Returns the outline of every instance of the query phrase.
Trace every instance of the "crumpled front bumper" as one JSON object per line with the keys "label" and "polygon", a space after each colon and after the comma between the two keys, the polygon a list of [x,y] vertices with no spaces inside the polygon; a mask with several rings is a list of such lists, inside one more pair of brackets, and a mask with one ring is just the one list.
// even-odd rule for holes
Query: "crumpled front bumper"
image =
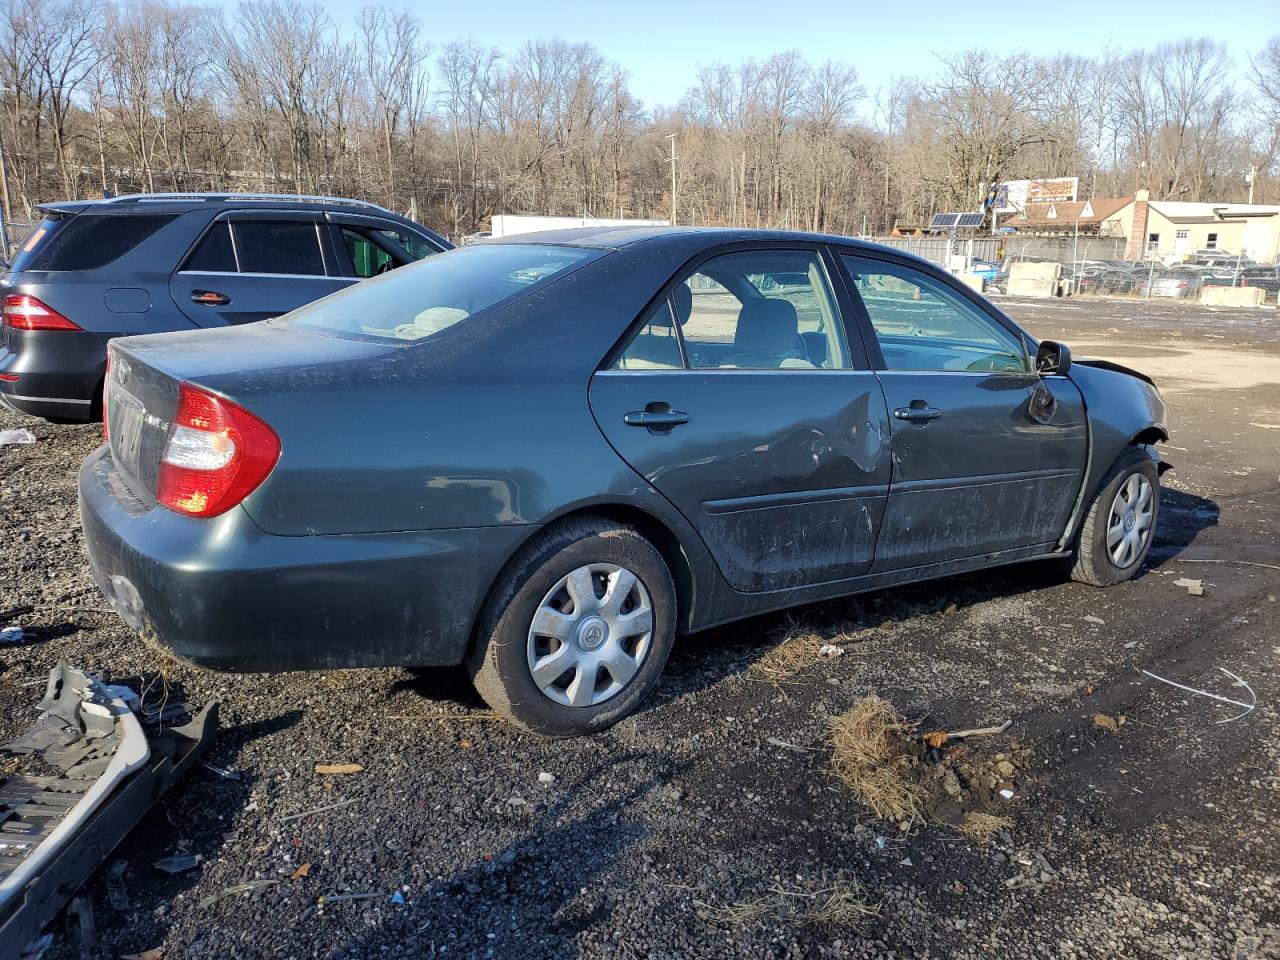
{"label": "crumpled front bumper", "polygon": [[135,711],[139,705],[137,694],[127,687],[109,686],[87,673],[61,663],[51,671],[38,718],[24,735],[0,747],[10,758],[0,779],[0,960],[19,957],[66,902],[167,789],[202,752],[216,728],[217,704],[208,704],[180,727],[163,726],[163,719],[173,713],[166,707],[156,728],[148,731]]}

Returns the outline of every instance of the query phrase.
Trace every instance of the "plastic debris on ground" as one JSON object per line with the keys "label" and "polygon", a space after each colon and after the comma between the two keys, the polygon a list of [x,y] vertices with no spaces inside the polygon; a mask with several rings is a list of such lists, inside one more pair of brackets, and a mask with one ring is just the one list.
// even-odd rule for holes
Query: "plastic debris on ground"
{"label": "plastic debris on ground", "polygon": [[1180,578],[1174,581],[1174,586],[1184,587],[1190,596],[1204,596],[1203,579]]}
{"label": "plastic debris on ground", "polygon": [[130,903],[124,883],[124,875],[129,864],[124,860],[119,860],[113,864],[108,874],[107,888],[109,905],[116,911],[124,911],[130,909]]}
{"label": "plastic debris on ground", "polygon": [[8,627],[0,628],[0,646],[5,646],[16,645],[23,642],[25,634],[24,628],[17,626],[10,626]]}
{"label": "plastic debris on ground", "polygon": [[[31,942],[175,780],[197,759],[217,725],[217,706],[211,702],[195,714],[174,686],[146,682],[140,687],[164,703],[150,708],[132,687],[104,683],[92,675],[59,662],[48,674],[43,698],[36,706],[37,718],[24,733],[0,747],[9,756],[0,783],[0,957],[10,960],[18,944]],[[122,878],[128,864],[119,860],[107,875],[107,899],[114,910],[130,909]],[[81,948],[92,935],[92,918],[87,897],[69,914],[80,919]],[[167,723],[184,717],[182,727]]]}
{"label": "plastic debris on ground", "polygon": [[243,893],[251,892],[262,887],[278,884],[281,880],[273,879],[266,879],[237,884],[205,897],[199,901],[198,906],[202,909],[208,908],[223,899]]}
{"label": "plastic debris on ground", "polygon": [[199,855],[173,855],[157,861],[153,864],[157,869],[170,874],[177,874],[187,872],[196,868],[202,863],[204,858]]}
{"label": "plastic debris on ground", "polygon": [[7,445],[23,445],[36,443],[36,437],[29,429],[22,428],[20,429],[11,429],[0,431],[0,446]]}
{"label": "plastic debris on ground", "polygon": [[21,960],[40,960],[52,944],[53,940],[53,934],[45,934],[30,943],[21,954]]}

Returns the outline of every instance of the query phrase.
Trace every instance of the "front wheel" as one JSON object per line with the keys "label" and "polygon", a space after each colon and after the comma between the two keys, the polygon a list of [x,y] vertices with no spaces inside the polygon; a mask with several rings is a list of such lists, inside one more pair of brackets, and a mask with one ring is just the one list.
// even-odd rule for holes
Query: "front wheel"
{"label": "front wheel", "polygon": [[467,665],[479,694],[497,711],[537,733],[549,736],[569,736],[599,732],[626,716],[654,689],[674,641],[676,597],[671,575],[657,549],[632,528],[598,519],[575,520],[546,533],[517,557],[503,575],[480,622]]}
{"label": "front wheel", "polygon": [[1109,586],[1132,578],[1137,574],[1152,544],[1159,513],[1160,497],[1159,471],[1151,456],[1140,448],[1131,447],[1117,459],[1088,508],[1080,530],[1071,576],[1075,580],[1095,586]]}

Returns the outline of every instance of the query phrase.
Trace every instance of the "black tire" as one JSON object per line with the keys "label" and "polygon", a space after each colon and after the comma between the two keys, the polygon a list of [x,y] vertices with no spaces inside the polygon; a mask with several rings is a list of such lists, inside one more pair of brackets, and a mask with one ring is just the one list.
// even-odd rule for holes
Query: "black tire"
{"label": "black tire", "polygon": [[[659,551],[633,528],[598,518],[581,518],[557,525],[537,537],[509,565],[500,578],[479,621],[467,665],[477,691],[494,710],[534,732],[553,738],[598,733],[628,715],[651,693],[663,669],[675,639],[676,595],[673,579]],[[530,631],[533,619],[547,593],[574,570],[596,563],[617,565],[635,574],[648,596],[653,616],[648,649],[633,677],[615,694],[593,706],[571,706],[557,702],[541,691],[532,676],[529,657]]]}
{"label": "black tire", "polygon": [[[1077,581],[1099,587],[1109,586],[1133,578],[1140,570],[1153,542],[1160,509],[1160,484],[1157,464],[1149,453],[1141,447],[1128,447],[1118,458],[1106,475],[1086,511],[1077,539],[1071,577]],[[1136,473],[1150,482],[1152,493],[1152,508],[1149,534],[1135,556],[1122,566],[1116,563],[1107,547],[1106,541],[1111,509],[1120,489]]]}

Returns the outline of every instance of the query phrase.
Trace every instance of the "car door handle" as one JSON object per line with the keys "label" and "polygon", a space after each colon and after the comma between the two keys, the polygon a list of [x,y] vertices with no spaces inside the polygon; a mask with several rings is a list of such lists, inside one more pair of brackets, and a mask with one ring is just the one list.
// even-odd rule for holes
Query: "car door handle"
{"label": "car door handle", "polygon": [[894,410],[894,417],[904,421],[921,423],[939,419],[942,415],[942,411],[928,406],[914,406],[901,407]]}
{"label": "car door handle", "polygon": [[[624,416],[624,423],[630,426],[646,427],[652,430],[664,431],[689,422],[689,414],[680,411],[672,410],[665,404],[649,404],[645,410],[628,412]],[[653,409],[657,407],[664,407],[667,409]]]}
{"label": "car door handle", "polygon": [[199,290],[195,290],[191,292],[190,298],[194,303],[206,305],[227,305],[231,303],[231,299],[224,294],[215,291]]}

